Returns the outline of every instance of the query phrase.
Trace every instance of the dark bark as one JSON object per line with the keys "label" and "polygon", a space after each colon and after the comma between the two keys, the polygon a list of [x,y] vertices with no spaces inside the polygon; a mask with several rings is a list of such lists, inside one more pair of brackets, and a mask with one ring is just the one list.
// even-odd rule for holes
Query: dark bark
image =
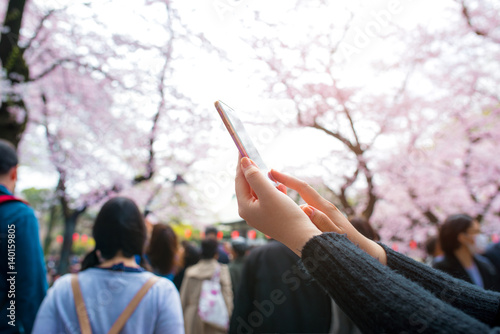
{"label": "dark bark", "polygon": [[[23,58],[24,49],[19,46],[19,34],[21,27],[25,4],[26,0],[10,0],[4,19],[4,31],[1,35],[0,44],[0,59],[3,68],[12,86],[26,81],[29,79],[29,69]],[[5,101],[0,102],[0,137],[11,142],[17,147],[20,141],[28,120],[28,112],[21,96],[15,93],[8,93]],[[21,112],[24,116],[20,118],[17,116]]]}
{"label": "dark bark", "polygon": [[52,232],[57,220],[59,219],[58,205],[54,204],[52,204],[50,208],[50,212],[48,224],[47,228],[47,232],[45,237],[43,249],[44,254],[49,254],[50,248],[51,245],[53,240],[52,236]]}
{"label": "dark bark", "polygon": [[[86,211],[86,207],[73,211],[68,215],[64,217],[64,236],[59,265],[58,270],[58,274],[63,275],[69,271],[70,259],[72,249],[73,239],[73,235],[75,231],[78,217]],[[68,207],[66,210],[62,210],[69,213]],[[63,200],[60,204],[62,205]]]}

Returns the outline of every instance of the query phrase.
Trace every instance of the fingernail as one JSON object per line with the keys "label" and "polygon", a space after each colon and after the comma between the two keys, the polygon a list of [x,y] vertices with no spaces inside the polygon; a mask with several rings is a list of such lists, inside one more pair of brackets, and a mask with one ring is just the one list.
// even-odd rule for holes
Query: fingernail
{"label": "fingernail", "polygon": [[303,210],[306,214],[307,215],[311,218],[314,214],[314,210],[311,206],[307,206],[303,208]]}
{"label": "fingernail", "polygon": [[277,182],[279,181],[276,181],[272,174],[272,170],[271,169],[268,173],[268,176],[272,181]]}
{"label": "fingernail", "polygon": [[241,164],[244,169],[248,168],[251,165],[253,165],[257,167],[257,165],[250,159],[246,157],[243,157],[241,160]]}

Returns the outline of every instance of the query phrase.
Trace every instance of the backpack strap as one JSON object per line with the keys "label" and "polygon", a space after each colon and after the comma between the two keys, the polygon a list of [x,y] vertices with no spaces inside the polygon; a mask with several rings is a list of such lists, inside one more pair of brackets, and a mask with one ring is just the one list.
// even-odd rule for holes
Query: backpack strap
{"label": "backpack strap", "polygon": [[82,334],[91,334],[92,332],[88,316],[82,294],[79,283],[77,274],[73,274],[71,278],[71,284],[74,297],[75,306],[78,318],[80,329]]}
{"label": "backpack strap", "polygon": [[0,204],[7,202],[14,201],[18,201],[23,203],[29,205],[28,202],[24,201],[24,200],[14,196],[10,195],[0,195]]}
{"label": "backpack strap", "polygon": [[142,299],[151,287],[160,279],[155,275],[149,279],[141,288],[136,294],[131,301],[120,315],[113,325],[108,334],[118,334],[121,330],[129,318],[133,313],[139,304]]}

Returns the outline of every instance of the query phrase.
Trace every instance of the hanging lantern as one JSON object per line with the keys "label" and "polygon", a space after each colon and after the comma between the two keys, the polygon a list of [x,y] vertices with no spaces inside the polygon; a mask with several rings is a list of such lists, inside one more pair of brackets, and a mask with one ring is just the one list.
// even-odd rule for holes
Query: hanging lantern
{"label": "hanging lantern", "polygon": [[57,235],[56,238],[56,242],[59,244],[63,243],[63,236],[61,235]]}
{"label": "hanging lantern", "polygon": [[500,238],[498,234],[493,234],[491,238],[492,242],[494,243],[498,243],[500,240]]}
{"label": "hanging lantern", "polygon": [[415,240],[411,240],[409,244],[410,248],[412,249],[416,249],[417,247],[418,246],[416,241]]}
{"label": "hanging lantern", "polygon": [[72,239],[73,237],[73,242],[75,242],[79,240],[79,234],[77,233],[73,233]]}
{"label": "hanging lantern", "polygon": [[239,237],[240,235],[239,231],[235,230],[231,232],[231,239],[235,239]]}
{"label": "hanging lantern", "polygon": [[218,240],[222,240],[223,236],[223,232],[222,231],[218,231],[217,234],[217,238]]}
{"label": "hanging lantern", "polygon": [[88,241],[88,236],[86,234],[82,234],[81,239],[82,243],[87,243]]}
{"label": "hanging lantern", "polygon": [[184,230],[184,234],[185,238],[189,239],[192,235],[192,230],[188,228],[189,229]]}
{"label": "hanging lantern", "polygon": [[393,243],[391,248],[395,251],[397,252],[399,248],[397,243]]}
{"label": "hanging lantern", "polygon": [[252,240],[254,240],[256,238],[256,234],[257,234],[255,230],[249,230],[247,233],[247,237]]}

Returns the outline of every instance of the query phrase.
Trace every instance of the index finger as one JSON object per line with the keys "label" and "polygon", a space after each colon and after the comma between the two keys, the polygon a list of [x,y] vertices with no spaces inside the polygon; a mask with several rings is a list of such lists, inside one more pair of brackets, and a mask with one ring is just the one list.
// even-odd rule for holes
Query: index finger
{"label": "index finger", "polygon": [[275,170],[271,170],[270,172],[275,180],[294,190],[298,192],[300,196],[304,199],[304,201],[322,211],[326,213],[333,210],[338,211],[335,205],[334,205],[322,197],[317,191],[304,181],[296,178],[290,175],[279,172]]}

